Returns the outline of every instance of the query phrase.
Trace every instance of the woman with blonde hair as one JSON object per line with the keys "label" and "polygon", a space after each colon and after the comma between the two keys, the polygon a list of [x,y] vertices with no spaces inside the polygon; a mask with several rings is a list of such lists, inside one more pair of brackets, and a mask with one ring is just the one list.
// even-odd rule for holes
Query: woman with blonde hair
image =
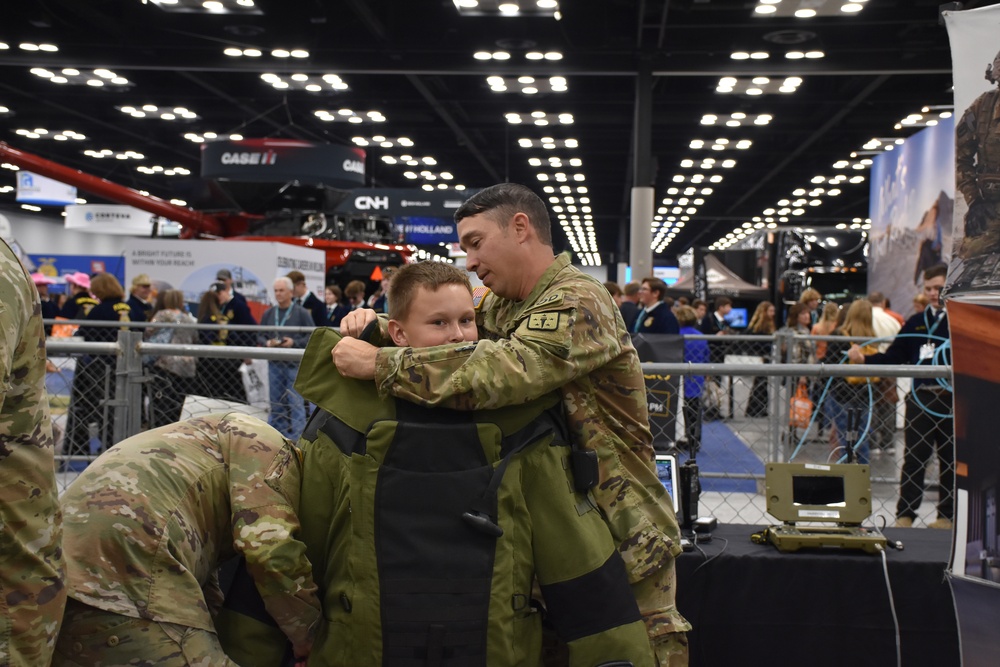
{"label": "woman with blonde hair", "polygon": [[[776,309],[773,303],[765,301],[758,304],[748,325],[746,333],[753,335],[773,335],[776,329],[775,318]],[[746,417],[764,417],[768,415],[768,392],[767,377],[759,376],[753,378],[746,411]],[[755,341],[750,344],[754,355],[760,356],[764,363],[769,363],[771,354],[772,341]]]}
{"label": "woman with blonde hair", "polygon": [[[846,450],[847,415],[849,410],[856,409],[861,416],[861,422],[858,426],[858,436],[864,435],[864,439],[856,445],[857,459],[859,463],[868,463],[870,456],[869,436],[872,430],[868,409],[875,397],[876,384],[880,379],[865,377],[840,377],[832,379],[822,410],[836,427],[839,446]],[[843,325],[836,330],[833,335],[846,337],[875,338],[872,315],[872,304],[864,298],[853,302],[847,310]],[[851,344],[849,341],[829,343],[827,363],[839,363],[844,357]],[[864,346],[865,353],[875,353],[875,346]]]}

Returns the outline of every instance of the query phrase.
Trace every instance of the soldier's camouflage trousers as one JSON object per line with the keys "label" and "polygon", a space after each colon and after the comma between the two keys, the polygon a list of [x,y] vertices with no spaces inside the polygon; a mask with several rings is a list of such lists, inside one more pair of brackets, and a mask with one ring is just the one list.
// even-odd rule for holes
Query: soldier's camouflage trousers
{"label": "soldier's camouflage trousers", "polygon": [[160,623],[107,612],[70,600],[67,604],[63,627],[56,646],[53,667],[116,667],[130,665],[147,665],[159,667],[239,667],[226,657],[215,634],[205,630],[168,623]]}

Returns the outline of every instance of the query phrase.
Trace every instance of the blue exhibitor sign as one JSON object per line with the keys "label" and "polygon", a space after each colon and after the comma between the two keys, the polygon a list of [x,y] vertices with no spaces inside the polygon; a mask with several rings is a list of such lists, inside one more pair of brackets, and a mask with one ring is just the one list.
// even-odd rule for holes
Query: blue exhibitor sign
{"label": "blue exhibitor sign", "polygon": [[455,212],[467,198],[479,191],[475,189],[462,191],[448,190],[427,191],[415,189],[366,188],[355,190],[337,206],[336,212],[387,217],[403,229],[406,243],[425,244],[457,242],[457,232],[453,217]]}

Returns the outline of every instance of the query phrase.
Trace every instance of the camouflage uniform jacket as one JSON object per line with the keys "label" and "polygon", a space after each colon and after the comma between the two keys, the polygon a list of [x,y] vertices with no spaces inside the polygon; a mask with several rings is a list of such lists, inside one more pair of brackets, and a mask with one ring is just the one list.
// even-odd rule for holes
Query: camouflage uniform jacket
{"label": "camouflage uniform jacket", "polygon": [[246,415],[232,413],[194,418],[131,437],[105,452],[70,485],[63,498],[69,596],[92,607],[124,615],[214,631],[212,617],[223,601],[216,574],[219,564],[241,553],[268,610],[301,655],[309,649],[312,628],[319,615],[319,604],[304,546],[297,538],[301,466],[299,450],[264,423]]}
{"label": "camouflage uniform jacket", "polygon": [[[381,348],[377,354],[375,379],[381,396],[394,395],[419,404],[465,410],[494,408],[527,402],[551,391],[560,391],[570,432],[583,447],[596,451],[600,461],[600,481],[592,491],[605,516],[633,584],[654,576],[681,551],[678,522],[666,491],[654,472],[645,385],[638,357],[617,307],[602,284],[571,266],[567,254],[555,259],[526,299],[517,303],[489,293],[479,308],[478,323],[483,340],[424,349]],[[653,610],[639,601],[649,625],[665,632],[682,631],[690,627],[674,609],[672,589],[666,602]]]}
{"label": "camouflage uniform jacket", "polygon": [[54,456],[48,400],[45,391],[45,344],[39,296],[30,278],[8,245],[0,240],[0,409],[0,475],[4,481],[0,494],[0,659],[0,665],[33,666],[49,664],[65,606],[64,571],[61,549],[61,520],[54,468]]}

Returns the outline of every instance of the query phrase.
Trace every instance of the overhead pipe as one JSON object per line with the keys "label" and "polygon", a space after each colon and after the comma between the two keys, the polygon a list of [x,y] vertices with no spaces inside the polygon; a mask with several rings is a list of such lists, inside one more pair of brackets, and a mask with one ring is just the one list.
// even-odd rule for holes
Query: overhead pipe
{"label": "overhead pipe", "polygon": [[0,142],[0,158],[21,168],[76,187],[101,197],[137,208],[182,224],[186,237],[192,236],[193,232],[219,236],[231,235],[227,221],[233,221],[233,216],[222,217],[204,213],[176,205],[162,199],[81,171],[73,169],[30,153],[14,148],[5,142]]}

